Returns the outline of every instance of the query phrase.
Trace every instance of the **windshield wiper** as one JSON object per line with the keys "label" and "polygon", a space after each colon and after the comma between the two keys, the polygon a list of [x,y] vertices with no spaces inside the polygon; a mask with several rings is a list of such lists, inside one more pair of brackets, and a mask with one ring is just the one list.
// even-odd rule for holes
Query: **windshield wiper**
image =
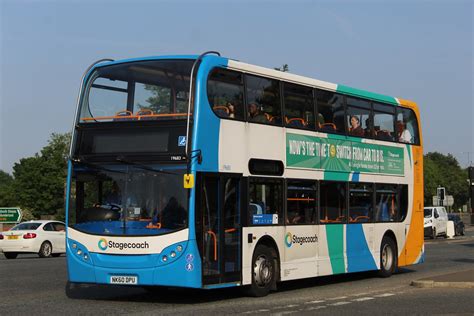
{"label": "windshield wiper", "polygon": [[117,156],[116,161],[121,163],[124,164],[134,166],[139,168],[145,170],[153,172],[158,173],[173,175],[180,175],[177,173],[173,172],[165,171],[161,169],[155,169],[146,165],[145,165],[127,160],[122,156]]}

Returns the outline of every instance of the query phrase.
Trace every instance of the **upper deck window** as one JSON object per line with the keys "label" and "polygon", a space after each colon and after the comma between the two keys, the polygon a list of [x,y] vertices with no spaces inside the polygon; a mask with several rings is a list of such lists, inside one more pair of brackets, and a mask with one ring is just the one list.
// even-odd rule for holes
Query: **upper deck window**
{"label": "upper deck window", "polygon": [[317,121],[319,128],[322,132],[337,133],[341,134],[345,133],[344,105],[343,99],[343,95],[332,92],[321,90],[315,90],[317,100],[318,116]]}
{"label": "upper deck window", "polygon": [[215,114],[220,117],[233,119],[244,120],[243,90],[244,92],[243,83],[243,75],[240,73],[219,68],[214,70],[209,77],[208,86],[208,94],[209,102]]}
{"label": "upper deck window", "polygon": [[372,137],[371,124],[371,105],[369,101],[348,97],[346,98],[347,110],[347,118],[346,122],[348,129],[347,128],[348,135],[352,136],[363,137]]}
{"label": "upper deck window", "polygon": [[388,141],[395,141],[395,107],[391,105],[382,104],[378,103],[373,103],[374,119],[374,135],[376,139]]}
{"label": "upper deck window", "polygon": [[397,140],[400,142],[412,144],[420,144],[419,138],[418,125],[417,120],[415,114],[412,110],[404,108],[398,108],[397,113],[397,120],[396,124],[397,130]]}
{"label": "upper deck window", "polygon": [[153,61],[135,62],[99,67],[95,71],[90,78],[83,97],[79,117],[80,123],[143,120],[172,119],[185,119],[187,115],[189,80],[193,60],[162,60],[160,61]]}
{"label": "upper deck window", "polygon": [[314,106],[312,89],[308,87],[287,83],[284,83],[284,95],[285,117],[285,123],[287,127],[304,128],[314,129]]}
{"label": "upper deck window", "polygon": [[280,125],[281,123],[281,109],[280,96],[279,81],[251,75],[246,75],[246,82],[248,114],[247,118],[249,122],[269,124]]}

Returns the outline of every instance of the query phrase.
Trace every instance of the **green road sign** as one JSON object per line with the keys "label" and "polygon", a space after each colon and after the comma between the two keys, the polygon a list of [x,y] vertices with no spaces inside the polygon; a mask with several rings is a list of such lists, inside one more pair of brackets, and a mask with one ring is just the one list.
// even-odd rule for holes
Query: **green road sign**
{"label": "green road sign", "polygon": [[0,207],[0,224],[5,223],[17,223],[21,221],[21,212],[20,208],[10,208]]}

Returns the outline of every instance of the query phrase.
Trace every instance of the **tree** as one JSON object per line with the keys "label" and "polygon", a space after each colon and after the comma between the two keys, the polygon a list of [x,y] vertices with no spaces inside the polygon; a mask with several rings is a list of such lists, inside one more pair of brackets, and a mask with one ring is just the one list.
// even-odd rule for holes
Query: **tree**
{"label": "tree", "polygon": [[0,170],[0,207],[2,207],[15,206],[16,204],[14,196],[12,191],[11,186],[14,180],[12,176],[6,172],[2,170]]}
{"label": "tree", "polygon": [[466,179],[467,179],[467,174],[466,170],[461,168],[455,157],[450,154],[446,155],[436,152],[430,152],[424,156],[424,184],[425,205],[432,205],[432,196],[437,195],[437,187],[439,186],[446,187],[446,195],[452,195],[454,199],[454,203],[453,207],[456,209],[467,203],[469,197]]}
{"label": "tree", "polygon": [[31,211],[34,216],[63,214],[65,189],[67,173],[67,162],[70,134],[55,134],[53,133],[47,145],[41,150],[40,154],[36,154],[35,156],[21,159],[19,163],[15,163],[13,170],[14,180],[12,185],[18,205]]}
{"label": "tree", "polygon": [[288,72],[289,71],[289,67],[288,64],[284,64],[280,67],[276,67],[273,69],[284,72]]}

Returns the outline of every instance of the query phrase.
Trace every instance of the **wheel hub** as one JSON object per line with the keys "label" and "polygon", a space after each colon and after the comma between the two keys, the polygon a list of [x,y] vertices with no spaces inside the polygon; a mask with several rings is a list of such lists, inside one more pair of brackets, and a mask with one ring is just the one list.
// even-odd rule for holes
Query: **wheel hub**
{"label": "wheel hub", "polygon": [[267,286],[271,281],[273,276],[273,268],[272,261],[265,257],[266,256],[260,255],[255,262],[254,271],[254,275],[255,281],[258,286],[263,287]]}

